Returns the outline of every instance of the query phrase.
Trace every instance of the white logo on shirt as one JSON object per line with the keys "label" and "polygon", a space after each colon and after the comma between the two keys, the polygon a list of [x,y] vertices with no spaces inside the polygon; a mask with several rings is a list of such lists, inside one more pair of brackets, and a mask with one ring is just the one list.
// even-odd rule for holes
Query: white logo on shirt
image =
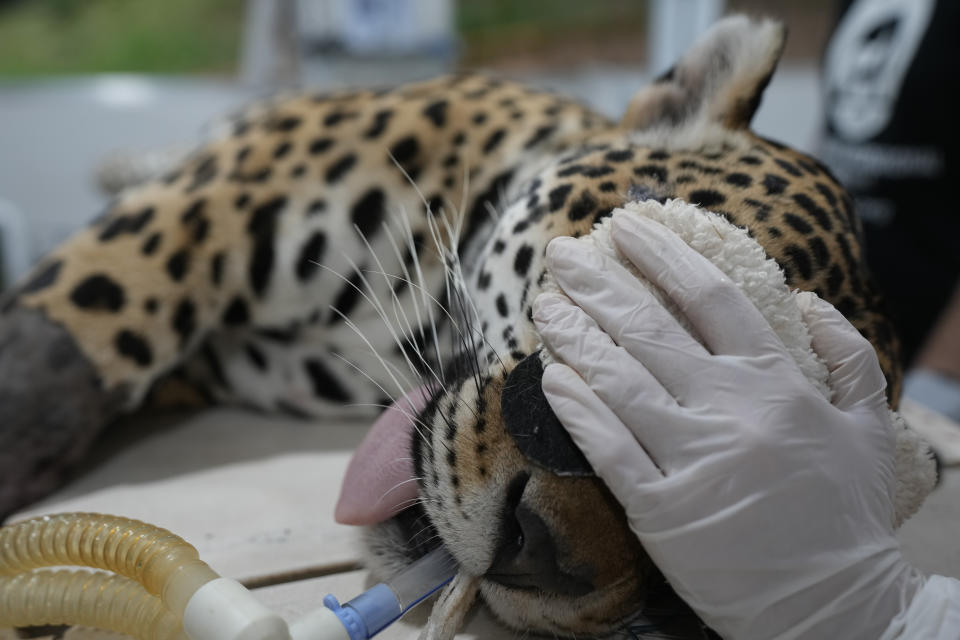
{"label": "white logo on shirt", "polygon": [[838,135],[849,141],[865,141],[881,132],[890,121],[903,80],[929,25],[936,0],[856,0],[846,14],[831,40],[826,59],[827,113]]}

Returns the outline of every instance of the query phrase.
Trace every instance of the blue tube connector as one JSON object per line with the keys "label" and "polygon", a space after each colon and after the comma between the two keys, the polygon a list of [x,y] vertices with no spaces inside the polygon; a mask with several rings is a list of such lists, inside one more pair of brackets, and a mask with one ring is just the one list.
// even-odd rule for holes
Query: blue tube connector
{"label": "blue tube connector", "polygon": [[334,595],[326,595],[323,600],[324,607],[332,612],[343,626],[351,640],[368,640],[401,617],[408,611],[451,580],[456,570],[456,563],[443,548],[433,551],[411,565],[385,583],[380,583],[341,605]]}
{"label": "blue tube connector", "polygon": [[334,595],[326,595],[323,600],[324,605],[334,613],[343,624],[352,640],[367,640],[388,626],[402,615],[403,609],[394,592],[385,583],[379,583],[341,606]]}

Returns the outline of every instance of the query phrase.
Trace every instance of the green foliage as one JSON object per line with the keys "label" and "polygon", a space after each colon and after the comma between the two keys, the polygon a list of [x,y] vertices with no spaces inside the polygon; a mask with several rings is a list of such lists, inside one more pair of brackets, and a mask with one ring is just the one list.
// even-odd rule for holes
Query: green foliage
{"label": "green foliage", "polygon": [[[101,72],[154,72],[159,73],[230,72],[236,67],[246,0],[0,0],[0,77]],[[639,0],[456,0],[457,26],[467,45],[467,61],[494,59],[520,51],[534,55],[581,41],[595,41],[626,33],[642,33],[646,2]]]}
{"label": "green foliage", "polygon": [[642,55],[646,21],[647,1],[636,0],[459,0],[457,24],[464,44],[462,63],[467,66],[508,65],[554,65],[565,68],[582,61],[594,59],[626,59],[635,64]]}
{"label": "green foliage", "polygon": [[241,0],[23,0],[0,5],[0,75],[13,76],[109,71],[114,72],[160,72],[231,71],[236,64],[244,4]]}
{"label": "green foliage", "polygon": [[458,15],[457,20],[459,29],[466,34],[476,31],[514,27],[523,25],[541,28],[546,31],[580,28],[591,28],[620,24],[625,20],[635,25],[642,20],[646,12],[646,2],[638,0],[460,0],[457,4]]}

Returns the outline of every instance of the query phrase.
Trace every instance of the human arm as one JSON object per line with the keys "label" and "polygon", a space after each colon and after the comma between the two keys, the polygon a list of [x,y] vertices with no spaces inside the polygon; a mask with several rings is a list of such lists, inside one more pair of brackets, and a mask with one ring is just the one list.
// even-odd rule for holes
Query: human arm
{"label": "human arm", "polygon": [[908,620],[915,594],[943,591],[924,584],[925,579],[902,559],[892,526],[892,439],[888,430],[883,378],[871,346],[831,306],[810,295],[800,298],[815,350],[827,361],[835,394],[829,403],[806,381],[758,310],[711,264],[661,226],[638,217],[616,214],[613,222],[619,250],[679,305],[705,343],[697,343],[625,268],[571,240],[556,240],[548,251],[548,265],[567,296],[540,297],[533,314],[545,343],[566,365],[549,365],[542,384],[552,407],[611,490],[624,505],[633,530],[678,593],[720,634],[732,638],[880,637],[894,621]]}

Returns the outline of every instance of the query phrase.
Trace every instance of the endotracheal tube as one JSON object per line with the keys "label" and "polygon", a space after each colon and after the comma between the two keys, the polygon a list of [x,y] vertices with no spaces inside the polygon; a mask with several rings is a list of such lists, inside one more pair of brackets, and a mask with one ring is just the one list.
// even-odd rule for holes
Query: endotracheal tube
{"label": "endotracheal tube", "polygon": [[[52,624],[77,624],[121,632],[142,640],[367,640],[452,579],[457,566],[443,548],[431,552],[387,582],[378,584],[341,606],[333,596],[326,596],[323,606],[288,627],[284,620],[261,604],[239,582],[221,577],[199,559],[195,548],[167,530],[122,517],[82,513],[73,513],[39,517],[0,528],[0,628]],[[71,565],[91,567],[100,571],[42,569]]]}

